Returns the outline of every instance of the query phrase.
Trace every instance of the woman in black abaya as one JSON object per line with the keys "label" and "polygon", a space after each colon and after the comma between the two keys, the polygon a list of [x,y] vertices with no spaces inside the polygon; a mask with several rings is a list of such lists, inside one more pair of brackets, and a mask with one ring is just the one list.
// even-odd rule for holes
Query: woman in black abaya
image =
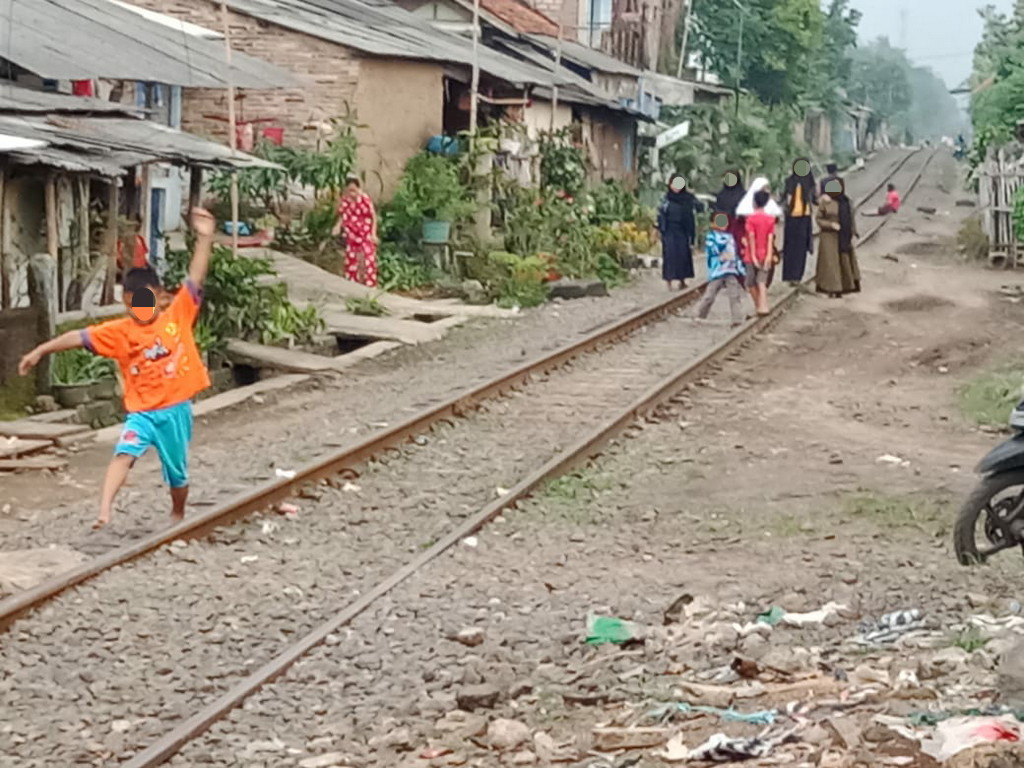
{"label": "woman in black abaya", "polygon": [[793,286],[803,281],[807,257],[813,246],[812,233],[813,207],[817,201],[814,177],[811,172],[811,165],[807,159],[800,158],[793,165],[793,172],[785,181],[785,223],[783,245],[783,280]]}
{"label": "woman in black abaya", "polygon": [[696,225],[695,214],[703,211],[704,206],[694,195],[687,190],[685,180],[677,175],[672,177],[658,212],[658,227],[662,240],[662,265],[663,277],[671,291],[673,282],[678,281],[680,289],[686,288],[686,280],[695,277],[692,251],[696,236]]}

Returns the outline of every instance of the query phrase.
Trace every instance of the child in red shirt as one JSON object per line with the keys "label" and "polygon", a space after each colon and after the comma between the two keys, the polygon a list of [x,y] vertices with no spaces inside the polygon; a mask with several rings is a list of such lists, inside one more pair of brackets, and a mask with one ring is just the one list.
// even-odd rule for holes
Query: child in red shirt
{"label": "child in red shirt", "polygon": [[125,424],[104,481],[96,529],[110,522],[114,501],[136,460],[152,446],[157,450],[172,499],[172,523],[183,520],[188,492],[188,450],[192,434],[192,398],[211,384],[194,338],[193,328],[200,310],[203,285],[211,258],[215,220],[208,212],[197,208],[192,215],[197,241],[187,278],[170,302],[152,267],[132,268],[125,277],[123,300],[129,316],[69,332],[42,344],[24,356],[19,365],[19,373],[24,376],[47,354],[82,347],[118,362],[124,383]]}
{"label": "child in red shirt", "polygon": [[894,185],[891,182],[887,187],[886,203],[880,206],[876,214],[867,213],[864,215],[871,216],[884,216],[897,213],[901,206],[901,198]]}
{"label": "child in red shirt", "polygon": [[775,236],[776,218],[764,211],[770,200],[770,192],[760,190],[754,196],[754,214],[746,218],[745,233],[746,247],[744,253],[744,261],[747,266],[746,282],[754,302],[757,315],[762,316],[769,314],[767,294],[770,277],[775,265]]}

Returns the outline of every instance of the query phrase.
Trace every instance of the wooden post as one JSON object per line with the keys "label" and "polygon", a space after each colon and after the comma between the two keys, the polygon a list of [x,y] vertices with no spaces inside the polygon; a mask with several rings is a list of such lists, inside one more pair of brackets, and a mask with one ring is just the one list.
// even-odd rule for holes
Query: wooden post
{"label": "wooden post", "polygon": [[549,128],[549,132],[554,133],[559,96],[558,80],[561,67],[562,51],[563,25],[560,17],[564,14],[564,8],[560,8],[556,47],[556,54],[554,64],[552,90],[551,114]]}
{"label": "wooden post", "polygon": [[7,250],[6,245],[6,178],[7,174],[6,169],[0,169],[0,310],[11,308],[13,304],[13,298],[10,294],[10,276],[7,271],[6,254]]}
{"label": "wooden post", "polygon": [[119,207],[119,194],[117,178],[111,178],[108,187],[107,212],[104,248],[107,258],[107,268],[101,304],[108,305],[114,303],[114,293],[117,276],[117,266]]}
{"label": "wooden post", "polygon": [[68,309],[83,309],[88,298],[90,285],[96,272],[91,267],[89,193],[89,178],[83,175],[76,175],[74,179],[74,191],[75,217],[77,233],[77,240],[74,244],[71,277],[71,284],[77,286],[75,302],[78,306],[69,306]]}
{"label": "wooden post", "polygon": [[[223,29],[225,44],[225,57],[227,65],[228,89],[229,135],[230,146],[233,157],[237,150],[237,136],[235,106],[235,91],[231,69],[231,41],[228,11],[226,2],[222,2],[221,6]],[[237,258],[239,235],[238,231],[239,205],[237,170],[233,170],[231,177],[232,250],[233,256]]]}
{"label": "wooden post", "polygon": [[63,310],[64,277],[59,250],[59,240],[56,174],[51,174],[47,177],[45,189],[45,210],[47,238],[47,252],[54,261],[56,268],[56,278],[57,294],[56,305],[58,313]]}
{"label": "wooden post", "polygon": [[[198,166],[191,166],[190,169],[189,205],[189,209],[186,215],[188,216],[194,208],[199,207],[202,201],[202,194],[203,172],[202,168]],[[191,223],[191,217],[187,220]]]}
{"label": "wooden post", "polygon": [[[40,343],[55,336],[57,309],[57,297],[54,292],[55,284],[56,260],[49,254],[38,254],[30,257],[28,275],[28,286],[31,305],[35,309],[37,318],[37,339]],[[47,356],[43,358],[36,367],[36,390],[38,394],[47,394],[51,391],[50,364],[51,357]]]}
{"label": "wooden post", "polygon": [[684,0],[687,4],[683,25],[683,33],[676,75],[677,79],[682,79],[685,70],[686,52],[690,29],[693,0]]}
{"label": "wooden post", "polygon": [[472,64],[470,106],[470,124],[469,129],[471,141],[475,141],[477,131],[480,71],[479,64],[480,11],[480,0],[474,0],[472,22],[473,26],[472,33]]}

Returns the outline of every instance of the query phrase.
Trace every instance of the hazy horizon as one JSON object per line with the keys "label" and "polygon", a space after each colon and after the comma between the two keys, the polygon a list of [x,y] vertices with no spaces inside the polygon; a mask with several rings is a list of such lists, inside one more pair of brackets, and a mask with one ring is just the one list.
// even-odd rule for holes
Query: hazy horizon
{"label": "hazy horizon", "polygon": [[907,0],[852,0],[851,5],[863,14],[859,32],[861,42],[868,42],[885,35],[896,46],[903,45],[901,30],[901,11],[905,9],[905,43],[909,58],[917,65],[931,67],[946,83],[948,87],[954,88],[967,79],[971,72],[973,48],[981,40],[982,22],[977,10],[989,4],[994,5],[999,11],[1008,12],[1012,9],[1012,0]]}

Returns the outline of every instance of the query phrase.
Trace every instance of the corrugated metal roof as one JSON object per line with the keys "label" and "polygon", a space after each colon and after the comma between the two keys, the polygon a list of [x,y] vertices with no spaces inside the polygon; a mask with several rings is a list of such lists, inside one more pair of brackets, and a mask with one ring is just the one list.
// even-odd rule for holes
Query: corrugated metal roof
{"label": "corrugated metal roof", "polygon": [[0,112],[37,113],[104,113],[132,115],[138,112],[128,106],[95,98],[70,96],[65,94],[35,90],[3,82],[0,86]]}
{"label": "corrugated metal roof", "polygon": [[[640,70],[599,50],[588,47],[573,40],[562,39],[562,53],[563,57],[586,67],[603,73],[638,77],[642,74]],[[524,36],[543,47],[554,48],[558,45],[556,40],[546,36],[529,34]]]}
{"label": "corrugated metal roof", "polygon": [[227,67],[222,43],[190,34],[172,19],[167,23],[157,23],[122,5],[103,0],[0,0],[0,50],[4,58],[46,79],[132,79],[192,87],[225,88],[229,78],[239,87],[267,89],[297,85],[295,76],[275,66],[241,53],[233,52],[231,69]]}
{"label": "corrugated metal roof", "polygon": [[[472,66],[471,42],[465,38],[436,29],[431,24],[387,0],[227,0],[227,5],[237,11],[280,26],[355,49],[369,55],[442,62],[467,66]],[[532,85],[568,84],[569,80],[560,76],[556,84],[554,73],[523,63],[482,46],[479,50],[479,66],[484,73],[522,88]]]}
{"label": "corrugated metal roof", "polygon": [[[593,83],[563,67],[562,71],[570,82],[559,88],[559,99],[567,103],[574,103],[600,107],[611,110],[625,113],[647,119],[640,111],[624,105]],[[546,53],[537,50],[536,43],[526,42],[516,42],[508,39],[493,43],[524,57],[540,66],[554,67],[555,51],[546,47]],[[554,96],[545,89],[539,94],[546,97]]]}
{"label": "corrugated metal roof", "polygon": [[47,165],[73,171],[118,175],[126,168],[145,163],[156,162],[190,163],[218,167],[277,167],[272,164],[244,153],[233,153],[228,147],[145,120],[117,117],[17,115],[0,115],[0,134],[45,142],[45,147],[14,152],[6,156],[18,163]]}

